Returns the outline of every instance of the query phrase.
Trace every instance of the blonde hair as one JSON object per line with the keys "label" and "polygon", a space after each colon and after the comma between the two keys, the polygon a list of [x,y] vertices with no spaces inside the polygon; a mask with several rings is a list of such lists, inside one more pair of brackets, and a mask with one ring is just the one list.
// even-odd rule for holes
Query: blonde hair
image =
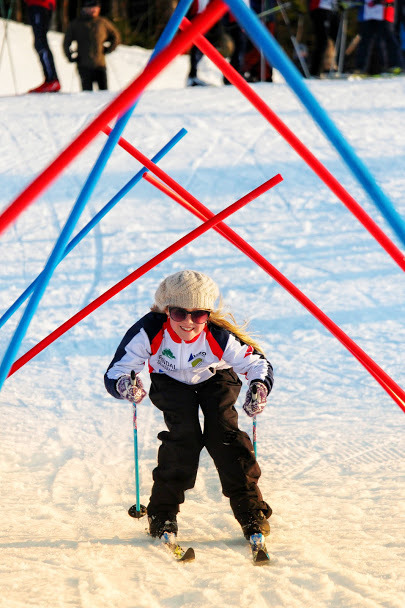
{"label": "blonde hair", "polygon": [[[264,355],[264,351],[252,335],[247,332],[248,322],[246,321],[242,324],[238,324],[231,312],[225,311],[222,305],[222,300],[221,298],[217,309],[210,312],[208,323],[211,323],[224,329],[229,331],[243,342],[251,346],[260,353]],[[151,307],[151,311],[166,314],[166,310],[161,310],[161,308],[155,304]]]}
{"label": "blonde hair", "polygon": [[251,346],[260,353],[264,355],[264,352],[262,348],[250,333],[247,332],[248,322],[246,321],[242,324],[238,324],[231,312],[223,310],[222,305],[216,310],[211,312],[208,323],[212,323],[231,332],[233,334],[243,342]]}

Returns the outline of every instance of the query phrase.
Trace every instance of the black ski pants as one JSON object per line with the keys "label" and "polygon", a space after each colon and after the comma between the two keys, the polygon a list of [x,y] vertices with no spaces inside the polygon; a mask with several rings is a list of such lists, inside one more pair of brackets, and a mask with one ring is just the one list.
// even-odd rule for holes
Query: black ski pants
{"label": "black ski pants", "polygon": [[386,56],[384,56],[383,63],[388,67],[403,67],[402,56],[401,58],[400,48],[391,24],[386,21],[374,20],[367,20],[360,23],[360,42],[357,49],[356,62],[356,68],[366,73],[368,71],[371,57],[374,45],[378,44],[380,48],[380,53],[386,51]]}
{"label": "black ski pants", "polygon": [[45,81],[49,82],[58,79],[55,67],[53,56],[47,41],[47,34],[52,14],[52,11],[41,6],[32,5],[28,7],[29,18],[34,36],[34,47],[38,54],[43,70],[45,78]]}
{"label": "black ski pants", "polygon": [[83,91],[93,91],[93,83],[96,83],[98,87],[98,90],[107,90],[108,87],[107,82],[107,72],[106,68],[102,66],[93,68],[88,67],[78,66],[78,70],[81,81]]}
{"label": "black ski pants", "polygon": [[313,76],[319,76],[323,71],[323,61],[328,42],[329,37],[336,41],[338,26],[337,14],[330,10],[318,8],[310,11],[310,17],[312,22],[315,39],[313,51],[311,56],[310,67],[310,74]]}
{"label": "black ski pants", "polygon": [[[178,512],[180,504],[184,503],[184,491],[194,487],[195,483],[201,450],[205,446],[216,466],[224,495],[230,498],[231,507],[235,515],[254,509],[262,509],[268,518],[272,510],[264,501],[257,484],[261,472],[255,457],[253,447],[249,435],[238,428],[238,415],[234,405],[240,392],[241,382],[235,372],[231,369],[217,371],[215,375],[207,381],[194,385],[187,385],[162,374],[152,373],[151,378],[150,399],[158,409],[162,411],[168,431],[162,431],[157,436],[162,442],[158,452],[158,464],[153,473],[154,482],[148,507],[148,515],[160,512]],[[204,416],[204,424],[202,430],[199,419],[199,410],[200,406]]]}

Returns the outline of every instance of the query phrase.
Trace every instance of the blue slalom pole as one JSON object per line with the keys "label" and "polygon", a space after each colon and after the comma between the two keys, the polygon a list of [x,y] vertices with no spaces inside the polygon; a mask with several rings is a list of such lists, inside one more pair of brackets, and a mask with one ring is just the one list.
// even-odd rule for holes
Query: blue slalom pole
{"label": "blue slalom pole", "polygon": [[[37,308],[56,267],[60,263],[64,251],[68,243],[69,239],[100,176],[114,147],[119,139],[122,131],[115,128],[111,133],[106,144],[103,149],[79,195],[49,257],[44,269],[38,278],[38,282],[35,286],[32,294],[20,321],[7,349],[0,366],[0,391],[6,379],[13,363],[17,355],[19,348]],[[122,122],[122,130],[125,126]]]}
{"label": "blue slalom pole", "polygon": [[[135,186],[142,178],[143,174],[149,171],[146,167],[143,167],[92,219],[68,244],[63,253],[61,260],[65,258],[107,213]],[[0,329],[8,320],[18,309],[29,296],[38,282],[42,272],[26,289],[0,318]],[[155,163],[159,162],[184,136],[188,132],[183,128],[151,159]]]}
{"label": "blue slalom pole", "polygon": [[[128,509],[128,514],[132,517],[139,519],[146,514],[146,507],[140,504],[140,483],[139,468],[138,445],[137,422],[137,406],[136,402],[133,402],[133,427],[134,449],[135,478],[136,502],[137,503]],[[136,383],[136,375],[133,369],[131,372],[131,381],[133,385]]]}
{"label": "blue slalom pole", "polygon": [[336,149],[350,170],[366,191],[377,206],[379,210],[401,241],[405,246],[405,223],[394,207],[392,203],[375,181],[370,172],[365,165],[357,156],[352,148],[329,117],[326,112],[308,89],[300,73],[276,41],[269,33],[251,9],[241,0],[226,0],[231,11],[257,47],[261,49],[268,62],[281,73],[290,87]]}
{"label": "blue slalom pole", "polygon": [[[0,391],[6,379],[17,354],[18,350],[54,271],[61,259],[70,237],[90,196],[93,191],[98,180],[134,109],[136,104],[119,118],[85,183],[80,194],[60,235],[28,303],[23,315],[11,340],[0,365]],[[152,55],[151,60],[173,38],[183,17],[191,4],[191,0],[180,0],[179,4],[168,23]]]}

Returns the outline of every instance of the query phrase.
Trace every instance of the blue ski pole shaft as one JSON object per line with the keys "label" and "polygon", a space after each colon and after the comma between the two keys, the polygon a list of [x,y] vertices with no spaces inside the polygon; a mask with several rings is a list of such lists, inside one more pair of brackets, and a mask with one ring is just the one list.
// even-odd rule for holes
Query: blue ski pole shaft
{"label": "blue ski pole shaft", "polygon": [[[0,390],[1,390],[17,354],[22,341],[55,269],[62,257],[63,252],[88,200],[92,193],[111,155],[114,148],[120,137],[136,106],[135,103],[127,112],[119,117],[110,135],[87,179],[71,212],[65,225],[60,234],[37,284],[36,284],[30,299],[2,360],[0,364]],[[176,31],[175,26],[174,13],[161,36],[159,50],[173,38]],[[181,0],[175,12],[176,18],[181,20],[191,4],[191,0]],[[157,46],[154,55],[157,50]]]}
{"label": "blue ski pole shaft", "polygon": [[257,460],[257,418],[255,415],[253,418],[253,445],[255,457]]}
{"label": "blue ski pole shaft", "polygon": [[[133,403],[133,424],[134,446],[135,477],[136,501],[136,509],[137,513],[140,513],[140,493],[139,470],[138,445],[137,426],[137,405],[135,401]],[[136,385],[136,375],[133,370],[131,373],[131,381],[133,385]]]}
{"label": "blue ski pole shaft", "polygon": [[[144,166],[93,218],[67,245],[63,253],[61,260],[65,258],[107,213],[135,186],[142,178],[143,174],[149,170]],[[8,320],[18,309],[29,296],[40,279],[42,272],[26,289],[0,318],[0,329]],[[152,159],[155,164],[162,159],[187,132],[183,127]]]}
{"label": "blue ski pole shaft", "polygon": [[137,422],[137,406],[135,402],[133,404],[133,425],[134,447],[135,474],[136,505],[136,509],[137,513],[140,513],[140,487],[139,470],[138,447]]}
{"label": "blue ski pole shaft", "polygon": [[[131,507],[128,511],[128,513],[130,516],[138,519],[142,517],[146,514],[146,507],[140,504],[140,483],[139,468],[138,445],[137,420],[137,405],[135,401],[133,403],[133,428],[134,450],[135,479],[136,504]],[[136,384],[136,374],[134,370],[131,371],[131,382],[134,387]]]}
{"label": "blue ski pole shaft", "polygon": [[[252,431],[253,439],[253,446],[254,450],[255,458],[257,458],[257,418],[255,414],[253,417]],[[253,406],[257,405],[257,388],[255,384],[253,384],[252,389],[251,395],[252,401]]]}

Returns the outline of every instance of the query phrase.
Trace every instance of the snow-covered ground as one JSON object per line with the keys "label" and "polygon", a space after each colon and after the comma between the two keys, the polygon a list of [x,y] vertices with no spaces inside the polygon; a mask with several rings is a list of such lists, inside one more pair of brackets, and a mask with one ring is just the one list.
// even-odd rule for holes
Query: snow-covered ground
{"label": "snow-covered ground", "polygon": [[[263,608],[401,608],[405,605],[404,566],[404,414],[359,363],[297,302],[256,265],[216,233],[211,231],[157,267],[86,319],[6,381],[0,396],[1,503],[0,534],[0,606],[7,608],[189,608],[233,606]],[[262,471],[260,488],[272,507],[271,566],[253,569],[248,547],[224,497],[212,461],[203,451],[196,488],[189,492],[179,517],[181,543],[196,548],[196,562],[178,566],[145,532],[146,521],[129,519],[126,509],[135,502],[131,405],[113,400],[104,390],[103,374],[125,330],[152,305],[154,291],[162,277],[187,266],[213,275],[239,320],[249,318],[275,368],[276,383],[266,410],[258,419],[258,456]],[[183,126],[189,132],[159,165],[211,209],[218,211],[278,172],[285,181],[231,217],[227,223],[291,280],[363,348],[398,383],[404,387],[405,283],[403,272],[297,155],[233,87],[183,88],[189,59],[181,56],[143,96],[123,136],[150,157]],[[194,227],[199,221],[144,181],[125,197],[57,269],[21,347],[21,355],[94,298]],[[0,98],[0,210],[4,208],[114,96],[115,92],[79,93],[74,68],[61,56],[61,36],[50,34],[64,94]],[[312,81],[307,84],[405,217],[405,77],[383,81]],[[4,312],[40,271],[105,140],[102,134],[0,238],[0,313]],[[274,84],[256,85],[256,90],[399,246],[395,236],[280,76]],[[146,398],[138,413],[142,504],[147,502],[163,419]],[[77,227],[82,227],[141,167],[123,150],[116,149]],[[42,82],[29,28],[10,23],[8,34],[20,93]],[[141,49],[122,47],[109,58],[111,88],[118,90],[142,69],[149,54]],[[0,66],[0,94],[9,95],[15,92],[6,51]],[[20,316],[18,312],[0,331],[2,357]],[[201,75],[218,84],[221,76],[204,58]],[[238,404],[241,426],[251,433],[251,422],[241,410],[244,390]]]}

